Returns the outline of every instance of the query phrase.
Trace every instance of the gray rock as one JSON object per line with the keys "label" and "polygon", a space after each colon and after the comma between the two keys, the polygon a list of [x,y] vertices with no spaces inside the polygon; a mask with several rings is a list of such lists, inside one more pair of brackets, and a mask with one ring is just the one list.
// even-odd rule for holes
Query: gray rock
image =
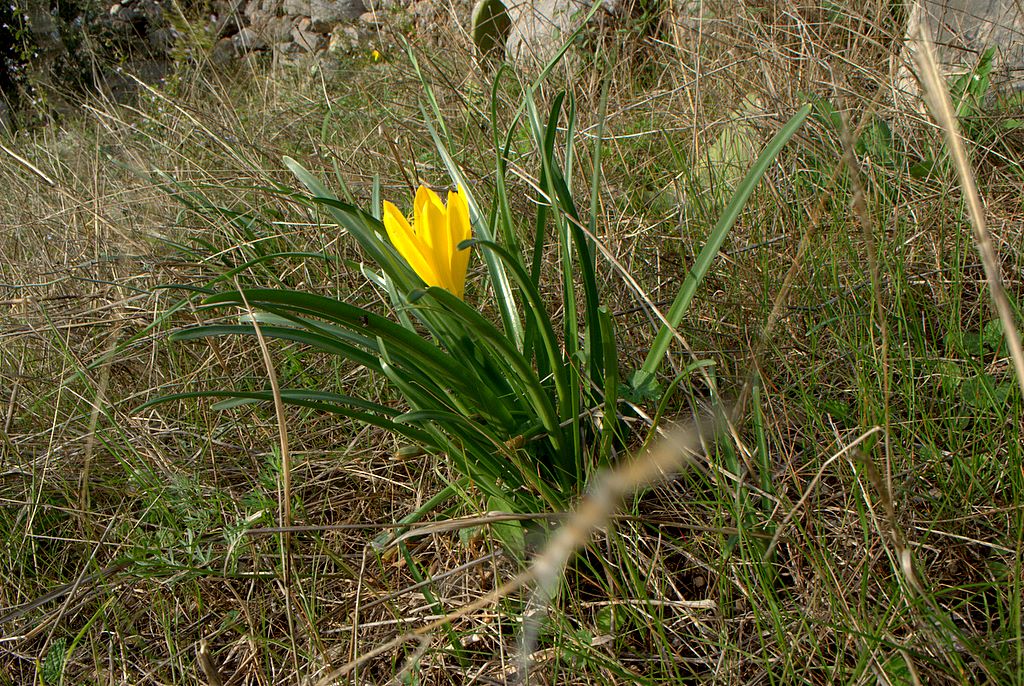
{"label": "gray rock", "polygon": [[310,16],[310,0],[284,0],[282,4],[283,13],[287,15],[300,16]]}
{"label": "gray rock", "polygon": [[255,23],[252,26],[266,42],[274,45],[291,41],[291,30],[297,25],[298,19],[294,17],[283,16],[279,17],[271,17],[259,24]]}
{"label": "gray rock", "polygon": [[283,41],[274,45],[274,52],[280,55],[292,55],[305,52],[302,47],[298,46],[293,40],[286,40],[288,41]]}
{"label": "gray rock", "polygon": [[243,16],[252,22],[256,17],[267,16],[276,16],[279,12],[281,8],[281,3],[277,0],[247,0],[242,11]]}
{"label": "gray rock", "polygon": [[367,49],[369,41],[369,35],[365,32],[354,26],[339,26],[331,35],[327,50],[331,55],[344,55],[356,53]]}
{"label": "gray rock", "polygon": [[291,34],[294,43],[307,52],[316,52],[322,49],[326,44],[326,39],[324,35],[316,32],[311,29],[312,23],[309,17],[303,17],[296,26],[292,27]]}
{"label": "gray rock", "polygon": [[232,63],[238,56],[235,46],[231,38],[224,37],[220,39],[215,45],[211,53],[210,59],[214,66],[219,67],[224,67]]}
{"label": "gray rock", "polygon": [[412,0],[363,0],[367,9],[380,13],[390,11],[395,11],[407,9],[413,3]]}
{"label": "gray rock", "polygon": [[[990,47],[995,48],[992,82],[1001,89],[1024,90],[1024,4],[1019,0],[917,0],[912,7],[908,22],[908,37],[916,36],[919,28],[925,31],[935,46],[939,64],[948,76],[965,73],[974,68],[983,52]],[[913,59],[914,46],[909,42],[902,58],[903,73],[900,81],[910,87],[906,67],[917,69]]]}
{"label": "gray rock", "polygon": [[359,23],[368,27],[372,28],[384,25],[385,21],[384,15],[381,13],[373,11],[369,11],[359,15]]}
{"label": "gray rock", "polygon": [[337,23],[356,21],[367,9],[361,0],[310,0],[310,17],[314,31],[328,31]]}
{"label": "gray rock", "polygon": [[246,4],[245,0],[214,0],[211,4],[211,8],[214,14],[221,16],[233,14],[237,15],[242,13]]}
{"label": "gray rock", "polygon": [[571,31],[575,15],[587,12],[591,5],[581,0],[522,0],[508,4],[508,13],[511,23],[511,29],[506,45],[506,55],[517,62],[544,61],[553,56],[562,43],[563,38]]}
{"label": "gray rock", "polygon": [[263,37],[252,27],[247,27],[242,29],[236,34],[231,39],[237,52],[240,54],[256,50],[261,50],[266,48],[267,44]]}
{"label": "gray rock", "polygon": [[265,13],[260,8],[261,0],[248,0],[244,7],[243,13],[246,18],[252,21],[254,17]]}

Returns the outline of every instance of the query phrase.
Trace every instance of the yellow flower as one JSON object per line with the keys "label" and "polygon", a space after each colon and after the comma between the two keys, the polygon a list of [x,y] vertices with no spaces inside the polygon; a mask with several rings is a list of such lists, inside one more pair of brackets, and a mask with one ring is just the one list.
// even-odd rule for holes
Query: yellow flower
{"label": "yellow flower", "polygon": [[461,299],[463,295],[470,249],[458,250],[459,243],[470,238],[472,234],[467,199],[460,191],[449,191],[447,208],[436,193],[421,185],[415,197],[414,208],[414,220],[412,226],[394,204],[384,200],[383,206],[384,224],[392,244],[418,275],[429,286],[437,286],[449,291]]}
{"label": "yellow flower", "polygon": [[374,49],[375,50],[372,50],[370,54],[373,61],[376,62],[380,60],[381,58],[381,54],[378,50]]}

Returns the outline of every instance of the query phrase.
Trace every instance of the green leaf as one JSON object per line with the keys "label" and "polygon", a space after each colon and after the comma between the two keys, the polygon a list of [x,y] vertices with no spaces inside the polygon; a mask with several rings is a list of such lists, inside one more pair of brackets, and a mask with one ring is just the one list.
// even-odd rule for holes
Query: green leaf
{"label": "green leaf", "polygon": [[1004,334],[1002,321],[999,319],[994,319],[985,324],[981,333],[982,340],[986,348],[990,351],[997,351],[1000,347],[1003,341]]}
{"label": "green leaf", "polygon": [[559,415],[563,418],[567,416],[569,395],[567,378],[565,372],[566,362],[554,332],[554,329],[541,296],[520,262],[502,247],[493,242],[474,239],[474,244],[493,252],[504,261],[525,299],[527,318],[534,323],[536,332],[547,360],[547,366],[553,378],[559,402]]}
{"label": "green leaf", "polygon": [[[493,522],[491,526],[496,536],[509,554],[517,560],[525,560],[525,537],[522,522],[518,521]],[[507,499],[499,495],[492,495],[488,500],[488,510],[514,514],[518,513],[515,506]]]}
{"label": "green leaf", "polygon": [[511,28],[511,21],[505,5],[501,0],[478,0],[472,12],[471,19],[471,36],[474,44],[481,56],[487,59],[500,59],[504,52],[505,45]]}
{"label": "green leaf", "polygon": [[[378,357],[340,341],[336,336],[325,335],[301,329],[281,326],[261,324],[260,329],[265,337],[301,343],[322,351],[348,359],[372,371],[381,372]],[[206,325],[181,330],[171,334],[170,339],[177,342],[232,335],[257,335],[253,325]]]}
{"label": "green leaf", "polygon": [[432,287],[426,292],[433,298],[440,303],[453,315],[457,317],[475,333],[480,336],[480,342],[490,344],[498,355],[514,370],[538,417],[544,426],[556,455],[563,455],[563,435],[557,416],[551,403],[534,371],[528,362],[514,346],[510,340],[495,329],[478,312],[450,293],[440,288]]}
{"label": "green leaf", "polygon": [[64,670],[64,666],[67,655],[67,640],[62,637],[54,640],[51,644],[43,660],[41,668],[41,675],[44,684],[57,684],[60,680]]}
{"label": "green leaf", "polygon": [[[341,416],[385,429],[427,446],[435,445],[429,434],[413,426],[407,426],[393,420],[400,415],[397,411],[359,398],[333,393],[300,389],[281,389],[281,399],[285,404],[305,407]],[[274,402],[272,391],[207,390],[163,395],[147,402],[136,409],[141,410],[155,405],[173,401],[203,398],[222,398],[227,400],[215,404],[215,409],[224,410],[256,402]]]}
{"label": "green leaf", "polygon": [[998,383],[992,375],[983,374],[973,378],[967,379],[962,382],[960,390],[964,401],[976,410],[983,411],[998,410],[1006,406],[1014,385],[1009,383]]}
{"label": "green leaf", "polygon": [[616,342],[612,318],[606,307],[602,307],[600,311],[601,324],[600,329],[604,337],[603,348],[605,357],[604,366],[606,373],[603,389],[604,402],[603,417],[601,424],[601,447],[599,458],[601,467],[608,466],[619,425],[618,412],[618,394],[619,378]]}
{"label": "green leaf", "polygon": [[679,324],[686,313],[698,287],[709,270],[729,231],[736,222],[761,178],[789,140],[793,137],[805,120],[811,108],[809,104],[803,106],[782,128],[768,144],[742,182],[714,228],[686,278],[667,315],[667,323],[663,324],[642,366],[633,376],[630,385],[642,395],[653,381],[668,351],[674,330]]}
{"label": "green leaf", "polygon": [[229,305],[244,306],[246,301],[252,306],[277,314],[286,315],[290,312],[303,317],[315,317],[339,324],[347,329],[357,331],[363,340],[372,340],[368,337],[379,337],[406,361],[416,364],[426,373],[458,387],[465,393],[475,397],[481,392],[465,365],[446,354],[440,349],[411,331],[367,310],[330,298],[298,291],[271,289],[244,289],[242,294],[237,291],[225,291],[208,297],[204,302],[209,305]]}

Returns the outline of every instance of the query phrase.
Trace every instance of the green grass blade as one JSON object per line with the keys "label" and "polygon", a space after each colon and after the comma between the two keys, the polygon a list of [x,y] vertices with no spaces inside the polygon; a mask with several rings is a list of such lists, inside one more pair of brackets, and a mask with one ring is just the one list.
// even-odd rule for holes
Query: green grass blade
{"label": "green grass blade", "polygon": [[667,315],[668,322],[662,326],[641,368],[635,373],[631,385],[640,397],[653,390],[654,379],[668,351],[672,336],[672,331],[682,320],[698,287],[709,270],[722,245],[726,236],[741,214],[746,204],[764,173],[804,122],[812,106],[808,104],[800,108],[767,145],[737,189],[713,230],[686,278]]}
{"label": "green grass blade", "polygon": [[[381,372],[378,357],[341,341],[336,337],[297,328],[260,324],[260,330],[266,337],[305,344],[316,349],[348,359],[372,371]],[[185,329],[172,333],[170,339],[177,342],[232,335],[256,335],[255,327],[251,325],[205,325]]]}
{"label": "green grass blade", "polygon": [[[412,441],[428,446],[436,445],[429,435],[414,425],[407,425],[393,421],[398,412],[362,399],[331,393],[310,391],[303,389],[282,389],[280,395],[285,404],[305,407],[341,416],[378,427],[401,435]],[[173,401],[203,398],[220,398],[238,402],[219,403],[219,409],[227,409],[249,403],[274,401],[273,393],[269,391],[242,391],[210,390],[168,394],[151,400],[140,406],[138,410]]]}
{"label": "green grass blade", "polygon": [[524,391],[529,398],[537,417],[543,424],[556,455],[562,456],[563,442],[562,431],[556,413],[535,372],[528,362],[510,340],[495,329],[473,308],[467,305],[461,300],[443,289],[432,287],[426,292],[434,299],[447,309],[449,313],[458,318],[473,332],[481,336],[481,343],[488,343],[513,370]]}
{"label": "green grass blade", "polygon": [[[523,326],[518,312],[509,280],[501,263],[492,256],[485,255],[484,260],[490,276],[491,283],[505,330],[518,348],[522,348],[524,336]],[[439,153],[444,161],[450,175],[463,191],[468,203],[475,232],[486,240],[494,240],[489,227],[466,178],[424,112],[425,123]]]}
{"label": "green grass blade", "polygon": [[473,242],[483,249],[492,251],[504,261],[510,273],[519,286],[525,300],[528,321],[532,323],[544,352],[544,372],[537,371],[542,378],[550,374],[553,379],[559,401],[559,414],[563,417],[567,416],[569,395],[567,379],[565,373],[566,363],[556,337],[553,326],[542,298],[534,283],[524,269],[521,263],[500,245],[489,241],[477,240]]}
{"label": "green grass blade", "polygon": [[601,424],[601,440],[598,458],[600,462],[599,467],[603,468],[609,466],[613,445],[618,432],[618,389],[619,381],[617,353],[614,330],[613,319],[607,308],[601,307],[599,314],[601,320],[599,329],[604,337],[603,346],[605,377],[603,389],[604,401],[603,418]]}
{"label": "green grass blade", "polygon": [[[302,317],[312,317],[326,320],[351,330],[365,342],[377,337],[389,346],[392,355],[399,355],[406,368],[419,370],[429,378],[440,380],[458,391],[463,398],[471,398],[482,404],[480,398],[489,391],[473,374],[474,370],[463,360],[458,360],[413,332],[380,316],[358,307],[323,296],[294,291],[271,289],[245,289],[245,299],[238,291],[225,291],[209,297],[204,302],[209,305],[232,305],[244,307],[247,300],[251,306],[284,316],[297,316],[296,321],[304,326],[308,323]],[[381,352],[379,345],[370,345],[377,352]]]}

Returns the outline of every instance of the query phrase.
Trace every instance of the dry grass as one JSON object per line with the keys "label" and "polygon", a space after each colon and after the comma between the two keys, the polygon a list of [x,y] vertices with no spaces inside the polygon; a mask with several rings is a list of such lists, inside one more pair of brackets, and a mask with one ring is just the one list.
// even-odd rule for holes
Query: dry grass
{"label": "dry grass", "polygon": [[[720,206],[720,195],[698,176],[703,158],[749,94],[759,100],[755,114],[742,114],[763,142],[810,92],[848,111],[854,131],[889,121],[896,166],[857,150],[879,270],[872,286],[866,238],[853,215],[839,132],[813,120],[768,175],[680,329],[699,358],[713,360],[717,395],[738,394],[758,350],[759,384],[742,427],[713,446],[699,470],[639,493],[570,564],[532,658],[534,680],[551,683],[1011,683],[1023,678],[1021,405],[1004,348],[986,342],[988,295],[937,130],[893,92],[894,28],[881,3],[841,16],[784,2],[750,3],[744,12],[642,40],[643,60],[621,59],[603,42],[611,65],[599,239],[658,307],[670,302]],[[128,107],[90,100],[80,118],[18,135],[0,155],[3,231],[0,243],[0,528],[6,539],[0,570],[0,684],[64,683],[311,683],[376,648],[491,594],[519,571],[493,541],[486,516],[466,504],[445,514],[469,517],[456,528],[427,526],[380,554],[371,541],[439,490],[450,474],[442,456],[397,459],[393,436],[288,408],[292,519],[289,578],[285,579],[277,521],[281,470],[278,424],[270,407],[214,412],[206,402],[184,401],[137,410],[149,398],[180,390],[267,385],[265,363],[253,341],[170,345],[166,333],[198,318],[166,284],[197,285],[254,256],[280,250],[309,250],[359,260],[355,247],[308,210],[260,189],[289,181],[279,160],[287,154],[330,177],[336,173],[364,205],[375,173],[391,196],[420,181],[444,184],[444,173],[420,122],[419,84],[397,51],[381,65],[354,59],[333,73],[252,65],[229,77],[197,69]],[[422,639],[380,654],[347,676],[348,683],[387,683],[408,666],[407,683],[501,683],[517,674],[516,652],[528,595],[524,590],[475,608]],[[461,36],[420,54],[460,148],[454,152],[484,200],[492,193],[486,87],[466,67]],[[1020,171],[994,136],[978,176],[1008,296],[1019,300],[1022,227]],[[273,262],[240,274],[247,283],[285,283],[371,305],[378,297],[356,271],[313,260]],[[602,286],[613,297],[625,371],[635,368],[653,337],[652,316],[613,265],[605,265]],[[339,363],[274,345],[270,355],[283,384],[339,387],[372,397],[385,394]],[[596,124],[601,79],[585,55],[572,85],[584,135]],[[187,211],[170,196],[153,169],[186,184],[212,204],[246,211],[242,218]],[[526,217],[536,162],[524,147],[514,163],[511,194]],[[668,403],[677,415],[710,403],[707,384],[696,373]],[[769,339],[762,332],[788,272],[793,283]],[[907,168],[930,154],[934,172],[916,179]],[[885,316],[889,360],[883,365],[879,336]],[[560,86],[556,76],[540,96],[547,103]],[[519,95],[511,85],[501,92],[511,106]]]}

